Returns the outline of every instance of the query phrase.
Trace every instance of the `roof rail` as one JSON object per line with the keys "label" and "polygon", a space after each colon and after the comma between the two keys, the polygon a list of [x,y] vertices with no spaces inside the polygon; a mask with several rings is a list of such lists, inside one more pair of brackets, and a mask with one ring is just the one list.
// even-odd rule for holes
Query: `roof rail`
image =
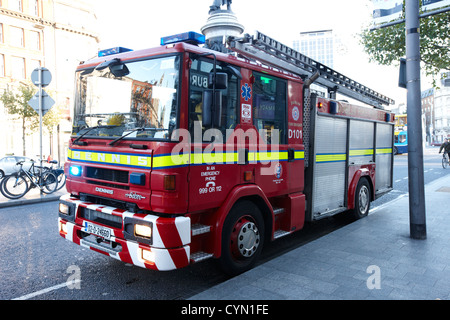
{"label": "roof rail", "polygon": [[395,104],[395,101],[353,80],[336,71],[277,41],[256,30],[256,36],[251,36],[246,34],[241,38],[228,38],[228,43],[229,49],[250,59],[254,59],[271,66],[285,70],[299,75],[304,79],[319,75],[314,83],[327,88],[330,94],[340,93],[340,94],[378,108],[383,109],[382,105]]}

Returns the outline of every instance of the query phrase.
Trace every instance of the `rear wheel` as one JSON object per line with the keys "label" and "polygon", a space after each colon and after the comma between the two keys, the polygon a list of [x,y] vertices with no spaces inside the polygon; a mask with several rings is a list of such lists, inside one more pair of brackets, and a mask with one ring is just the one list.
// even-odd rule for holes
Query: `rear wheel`
{"label": "rear wheel", "polygon": [[58,179],[54,173],[50,172],[47,172],[43,174],[43,184],[42,191],[45,193],[49,194],[54,192],[55,191],[56,191],[58,184]]}
{"label": "rear wheel", "polygon": [[360,219],[368,215],[370,207],[370,203],[371,199],[369,182],[365,178],[361,178],[358,183],[355,194],[355,199],[354,208],[352,211],[353,217],[356,219]]}
{"label": "rear wheel", "polygon": [[444,153],[442,160],[442,165],[445,170],[449,165],[449,159],[447,155],[445,154]]}
{"label": "rear wheel", "polygon": [[241,273],[250,269],[254,266],[259,257],[262,250],[264,239],[264,221],[261,213],[257,206],[250,201],[245,200],[237,203],[230,211],[225,221],[222,232],[222,253],[219,262],[222,268],[227,274],[234,275]]}

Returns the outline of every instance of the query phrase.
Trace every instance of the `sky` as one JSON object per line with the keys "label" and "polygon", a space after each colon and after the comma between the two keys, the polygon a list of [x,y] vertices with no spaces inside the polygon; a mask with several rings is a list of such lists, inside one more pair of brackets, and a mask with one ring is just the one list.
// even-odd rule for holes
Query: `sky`
{"label": "sky", "polygon": [[[357,36],[358,32],[371,25],[372,4],[370,0],[259,0],[233,0],[231,8],[245,29],[244,33],[254,34],[255,29],[291,47],[301,32],[333,29],[346,49],[334,65],[335,70],[364,85],[395,100],[397,104],[406,102],[406,90],[398,87],[398,66],[388,67],[369,62],[369,57],[365,54]],[[125,1],[113,0],[93,0],[96,4],[96,13],[99,25],[100,48],[106,48],[121,46],[136,50],[158,46],[161,37],[188,31],[200,32],[201,27],[207,22],[209,7],[214,0],[129,0]],[[422,90],[427,88],[422,84]]]}

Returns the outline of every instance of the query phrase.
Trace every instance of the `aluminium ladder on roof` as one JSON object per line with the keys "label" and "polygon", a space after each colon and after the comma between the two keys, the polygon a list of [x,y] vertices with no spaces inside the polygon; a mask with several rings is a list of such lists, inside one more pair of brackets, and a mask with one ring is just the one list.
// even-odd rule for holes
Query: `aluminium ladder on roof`
{"label": "aluminium ladder on roof", "polygon": [[337,92],[348,97],[378,108],[383,109],[382,105],[395,104],[393,100],[373,90],[310,58],[292,49],[265,35],[258,31],[254,37],[247,34],[242,38],[228,38],[229,49],[248,58],[257,60],[268,65],[288,71],[308,79],[318,72],[319,76],[314,83],[318,84],[328,89],[328,92],[332,94]]}

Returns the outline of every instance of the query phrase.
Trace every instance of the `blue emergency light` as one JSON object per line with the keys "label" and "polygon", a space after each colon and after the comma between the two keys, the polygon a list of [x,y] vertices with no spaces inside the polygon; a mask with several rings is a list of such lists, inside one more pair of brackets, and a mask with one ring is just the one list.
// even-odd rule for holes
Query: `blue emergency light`
{"label": "blue emergency light", "polygon": [[100,57],[112,55],[120,53],[128,52],[133,50],[127,48],[121,47],[115,47],[111,48],[99,51],[98,53],[98,57]]}
{"label": "blue emergency light", "polygon": [[188,32],[174,35],[161,38],[161,45],[165,45],[172,44],[180,42],[185,42],[197,44],[204,44],[205,42],[205,36],[201,34],[191,31],[192,32]]}

